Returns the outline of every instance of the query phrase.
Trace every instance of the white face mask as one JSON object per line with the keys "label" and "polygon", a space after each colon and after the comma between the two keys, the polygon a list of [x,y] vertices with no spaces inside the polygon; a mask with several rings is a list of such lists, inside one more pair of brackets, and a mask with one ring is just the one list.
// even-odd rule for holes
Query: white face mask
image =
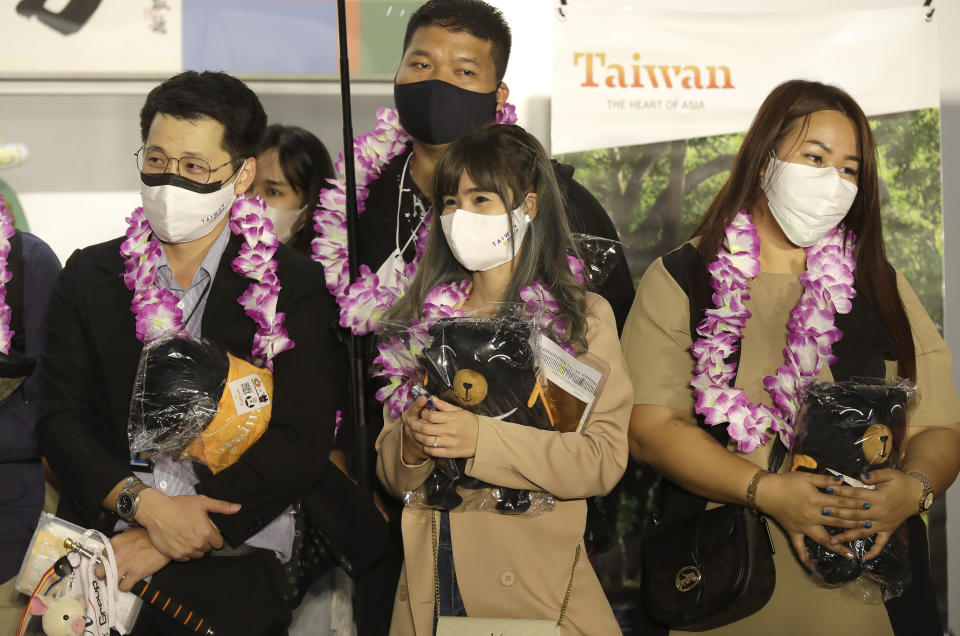
{"label": "white face mask", "polygon": [[468,271],[485,271],[511,261],[519,250],[525,236],[531,218],[525,213],[522,204],[509,214],[512,223],[513,241],[504,218],[508,214],[498,215],[487,215],[475,213],[460,209],[441,217],[441,225],[448,243],[455,257]]}
{"label": "white face mask", "polygon": [[211,232],[230,209],[235,199],[235,185],[242,171],[243,165],[235,180],[220,189],[219,182],[211,184],[199,184],[174,173],[165,173],[157,175],[141,174],[141,191],[144,213],[156,237],[165,243],[186,243],[203,237]]}
{"label": "white face mask", "polygon": [[274,232],[280,242],[285,244],[291,239],[293,235],[300,227],[299,221],[302,213],[308,208],[307,204],[296,210],[284,211],[267,205],[263,216],[270,219],[273,223],[274,227]]}
{"label": "white face mask", "polygon": [[858,189],[856,185],[842,178],[838,170],[832,167],[819,168],[783,161],[771,156],[761,183],[772,214],[789,240],[797,246],[808,247],[817,242],[840,223],[848,212],[856,196]]}

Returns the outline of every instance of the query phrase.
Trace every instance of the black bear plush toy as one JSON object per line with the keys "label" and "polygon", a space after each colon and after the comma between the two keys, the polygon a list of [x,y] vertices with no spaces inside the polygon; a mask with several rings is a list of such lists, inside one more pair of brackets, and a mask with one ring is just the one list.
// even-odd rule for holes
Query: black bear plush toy
{"label": "black bear plush toy", "polygon": [[[442,318],[430,327],[431,342],[418,359],[425,370],[424,387],[428,393],[479,415],[494,417],[511,423],[548,430],[552,428],[550,419],[539,393],[535,356],[530,343],[530,326],[523,321],[500,317]],[[440,460],[422,487],[427,506],[449,510],[463,504],[463,489],[474,490],[485,489],[496,501],[495,510],[505,513],[524,513],[531,508],[531,491],[505,488],[491,485],[465,475],[466,459]]]}
{"label": "black bear plush toy", "polygon": [[154,452],[168,452],[176,455],[203,431],[217,414],[229,371],[228,355],[212,343],[184,338],[173,338],[144,349],[131,408],[131,443],[134,448],[147,447]]}
{"label": "black bear plush toy", "polygon": [[[810,389],[798,419],[791,470],[846,476],[845,483],[849,484],[863,473],[898,466],[907,427],[906,415],[916,389],[904,383],[888,384],[879,381],[858,379],[853,381],[817,384]],[[904,526],[900,527],[876,558],[866,562],[861,560],[875,543],[876,535],[845,544],[856,557],[849,560],[805,537],[805,545],[817,574],[827,586],[841,585],[866,574],[884,590],[884,594],[894,594],[909,578],[909,555]],[[825,526],[831,536],[839,534],[845,529]]]}

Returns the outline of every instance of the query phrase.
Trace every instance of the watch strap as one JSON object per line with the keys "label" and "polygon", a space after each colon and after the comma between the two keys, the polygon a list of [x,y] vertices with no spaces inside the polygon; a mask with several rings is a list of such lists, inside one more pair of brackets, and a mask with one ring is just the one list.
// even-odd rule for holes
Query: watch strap
{"label": "watch strap", "polygon": [[[137,511],[139,498],[139,493],[149,486],[136,476],[131,476],[126,479],[118,496],[117,511],[120,517],[131,523]],[[119,500],[125,495],[132,500],[132,506],[129,514],[124,514],[120,509]]]}

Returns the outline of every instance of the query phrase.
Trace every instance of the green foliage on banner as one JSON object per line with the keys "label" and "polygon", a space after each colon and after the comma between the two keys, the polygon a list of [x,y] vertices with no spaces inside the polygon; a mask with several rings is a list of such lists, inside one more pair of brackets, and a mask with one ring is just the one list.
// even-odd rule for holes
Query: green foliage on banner
{"label": "green foliage on banner", "polygon": [[885,243],[888,258],[906,277],[939,330],[943,331],[943,231],[940,152],[940,109],[926,109],[912,112],[872,118],[871,123],[877,142]]}
{"label": "green foliage on banner", "polygon": [[[564,155],[557,158],[576,167],[576,179],[593,192],[604,205],[620,231],[631,270],[637,280],[652,261],[688,240],[703,212],[727,178],[734,157],[745,135],[741,133],[653,144],[605,149]],[[939,132],[939,109],[927,109],[871,118],[878,148],[881,203],[888,258],[908,279],[936,325],[943,330],[942,256],[943,250]]]}

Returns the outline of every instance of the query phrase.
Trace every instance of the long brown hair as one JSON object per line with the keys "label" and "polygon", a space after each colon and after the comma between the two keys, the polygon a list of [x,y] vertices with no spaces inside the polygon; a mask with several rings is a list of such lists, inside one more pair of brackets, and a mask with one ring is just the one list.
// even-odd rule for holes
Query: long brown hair
{"label": "long brown hair", "polygon": [[[426,295],[437,285],[461,282],[472,275],[455,258],[446,240],[440,221],[444,197],[457,193],[462,175],[466,173],[481,190],[498,193],[508,210],[519,208],[528,192],[535,192],[537,199],[537,214],[527,229],[506,294],[505,302],[520,302],[521,289],[540,277],[547,286],[560,306],[559,316],[569,327],[570,344],[581,351],[586,348],[587,318],[585,290],[572,276],[567,256],[575,250],[564,210],[564,202],[549,158],[539,141],[517,125],[492,125],[476,129],[460,137],[447,148],[435,167],[432,218],[425,254],[407,293],[385,313],[385,324],[420,317]],[[510,228],[509,216],[504,215],[505,228]]]}
{"label": "long brown hair", "polygon": [[812,81],[792,80],[778,85],[767,97],[758,111],[735,158],[728,180],[714,199],[692,236],[699,236],[698,249],[705,263],[713,262],[724,239],[724,231],[741,209],[749,209],[761,199],[761,169],[785,138],[799,126],[807,127],[811,113],[824,110],[836,110],[847,116],[856,127],[861,160],[857,195],[843,222],[858,237],[854,253],[856,261],[855,284],[858,293],[875,308],[897,342],[900,375],[912,379],[916,377],[915,350],[910,326],[897,289],[895,272],[885,256],[880,210],[876,148],[869,122],[861,109],[851,96],[839,88]]}

